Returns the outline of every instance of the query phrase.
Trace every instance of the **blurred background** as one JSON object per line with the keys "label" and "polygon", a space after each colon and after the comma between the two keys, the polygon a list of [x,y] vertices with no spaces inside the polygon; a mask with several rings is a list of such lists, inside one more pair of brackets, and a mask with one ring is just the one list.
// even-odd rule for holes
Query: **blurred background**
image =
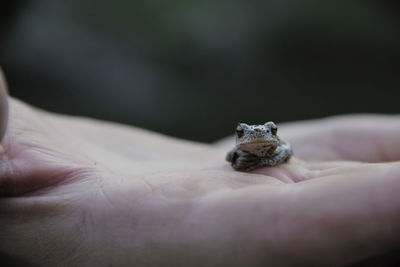
{"label": "blurred background", "polygon": [[[0,63],[8,79],[11,94],[33,105],[55,112],[93,117],[135,125],[173,136],[209,143],[232,133],[238,122],[261,123],[270,120],[280,122],[309,119],[339,114],[367,112],[398,113],[400,93],[400,2],[392,0],[356,1],[279,0],[247,1],[241,0],[221,1],[207,0],[200,1],[160,0],[133,1],[129,0],[72,0],[10,1],[4,0],[0,9]],[[356,266],[389,266],[387,262],[379,258]],[[398,266],[400,252],[391,253],[394,262],[391,266]],[[7,266],[26,266],[25,263],[8,264]],[[0,259],[7,259],[7,255],[0,254]]]}
{"label": "blurred background", "polygon": [[52,0],[30,1],[2,1],[1,13],[0,64],[6,73],[12,95],[36,106],[55,112],[93,117],[135,125],[181,138],[209,142],[231,134],[238,122],[259,123],[270,120],[280,122],[315,118],[338,114],[366,112],[392,113],[399,112],[400,2],[392,0],[358,1],[305,1],[285,0],[251,1],[238,0],[224,1],[205,0],[201,1],[159,0],[136,1],[122,0],[107,1],[67,0]]}

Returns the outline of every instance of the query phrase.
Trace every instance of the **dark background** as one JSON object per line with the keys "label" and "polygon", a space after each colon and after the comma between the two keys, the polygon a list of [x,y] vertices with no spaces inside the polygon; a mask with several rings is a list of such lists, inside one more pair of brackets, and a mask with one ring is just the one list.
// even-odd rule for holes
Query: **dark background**
{"label": "dark background", "polygon": [[[279,122],[315,118],[339,114],[364,112],[399,113],[400,2],[392,0],[359,1],[233,0],[205,0],[201,1],[161,0],[134,1],[130,0],[98,1],[78,0],[54,0],[26,1],[2,1],[0,12],[0,63],[7,77],[12,95],[36,106],[56,112],[94,117],[121,122],[188,139],[210,142],[232,133],[237,122],[259,123],[269,120]],[[385,256],[363,262],[356,266],[398,266],[400,251],[394,251]],[[22,263],[7,262],[7,256],[0,253],[0,258],[10,266],[26,266]]]}
{"label": "dark background", "polygon": [[1,8],[0,64],[8,77],[11,94],[36,106],[56,112],[94,117],[126,123],[183,138],[209,142],[230,134],[238,122],[259,123],[269,120],[279,122],[315,118],[338,114],[366,112],[394,113],[399,111],[400,5],[399,1],[318,1],[274,0],[252,1],[242,0],[224,1],[206,0],[202,1],[158,0],[137,1],[125,0],[106,1],[70,0],[43,0],[39,1],[5,1]]}

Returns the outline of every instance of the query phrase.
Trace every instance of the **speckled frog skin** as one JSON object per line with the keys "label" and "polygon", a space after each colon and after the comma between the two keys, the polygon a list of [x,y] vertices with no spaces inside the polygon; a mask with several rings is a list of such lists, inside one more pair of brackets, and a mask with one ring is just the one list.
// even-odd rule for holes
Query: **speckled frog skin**
{"label": "speckled frog skin", "polygon": [[226,154],[226,160],[231,163],[232,167],[237,170],[249,171],[264,166],[273,166],[287,162],[293,153],[289,143],[277,135],[278,127],[271,121],[261,125],[249,125],[245,123],[239,123],[236,129],[236,146]]}

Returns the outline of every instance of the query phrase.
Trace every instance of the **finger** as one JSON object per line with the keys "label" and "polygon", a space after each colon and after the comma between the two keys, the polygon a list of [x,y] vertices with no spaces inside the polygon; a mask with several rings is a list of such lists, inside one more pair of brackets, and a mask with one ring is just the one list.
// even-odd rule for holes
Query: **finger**
{"label": "finger", "polygon": [[281,135],[285,137],[291,144],[295,155],[301,159],[310,160],[350,160],[368,162],[383,162],[400,160],[400,128],[400,116],[396,115],[354,115],[352,116],[342,116],[319,120],[294,123],[283,124],[280,130]]}
{"label": "finger", "polygon": [[[399,244],[398,239],[400,232],[400,197],[398,193],[400,189],[399,175],[400,163],[387,163],[385,164],[371,164],[362,167],[346,176],[340,175],[311,180],[294,185],[292,194],[287,196],[287,201],[282,210],[280,221],[283,222],[282,233],[286,236],[296,236],[296,241],[292,244],[295,248],[302,246],[302,251],[312,251],[319,263],[328,262],[333,265],[346,264],[383,253]],[[298,254],[299,259],[305,256]],[[338,262],[337,254],[342,261]]]}
{"label": "finger", "polygon": [[8,118],[8,105],[7,86],[5,78],[2,72],[1,67],[0,70],[0,142],[1,142],[5,134],[7,126]]}

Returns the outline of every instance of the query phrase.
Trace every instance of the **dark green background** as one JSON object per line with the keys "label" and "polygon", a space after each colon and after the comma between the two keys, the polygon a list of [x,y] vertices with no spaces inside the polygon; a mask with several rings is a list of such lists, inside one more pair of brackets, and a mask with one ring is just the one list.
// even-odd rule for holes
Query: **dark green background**
{"label": "dark green background", "polygon": [[[339,114],[364,112],[399,113],[400,7],[399,1],[338,1],[255,0],[212,1],[149,0],[143,1],[121,0],[108,1],[64,0],[18,1],[2,1],[0,12],[0,63],[8,78],[11,94],[32,104],[56,112],[94,117],[136,125],[171,135],[199,141],[213,141],[231,133],[237,122],[259,123],[269,120],[279,122],[314,118]],[[374,259],[356,266],[398,266],[398,250],[383,258]],[[0,253],[0,260],[7,257]],[[10,266],[25,265],[6,263]]]}
{"label": "dark green background", "polygon": [[153,0],[141,1],[119,0],[115,1],[44,0],[40,1],[11,1],[3,10],[0,47],[0,63],[8,77],[12,95],[40,107],[57,112],[94,117],[136,125],[178,137],[203,141],[212,141],[231,133],[238,120],[257,124],[269,120],[279,122],[306,119],[346,113],[370,112],[389,113],[399,112],[400,4],[395,1],[306,1],[284,0],[254,1],[206,1]]}

